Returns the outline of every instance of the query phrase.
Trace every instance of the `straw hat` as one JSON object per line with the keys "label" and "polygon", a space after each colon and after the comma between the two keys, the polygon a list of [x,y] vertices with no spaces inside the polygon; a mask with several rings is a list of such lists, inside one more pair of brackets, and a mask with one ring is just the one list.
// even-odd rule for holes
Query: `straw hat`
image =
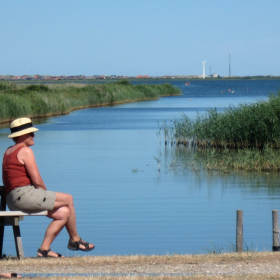
{"label": "straw hat", "polygon": [[10,126],[11,132],[11,133],[8,137],[8,138],[12,138],[27,134],[33,132],[38,131],[38,129],[34,127],[33,126],[30,118],[18,118],[12,122]]}

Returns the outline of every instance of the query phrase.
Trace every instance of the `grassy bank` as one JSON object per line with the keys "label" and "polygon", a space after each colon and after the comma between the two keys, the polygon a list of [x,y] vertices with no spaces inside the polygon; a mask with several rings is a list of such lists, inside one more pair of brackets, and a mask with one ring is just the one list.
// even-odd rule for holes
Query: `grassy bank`
{"label": "grassy bank", "polygon": [[162,96],[175,95],[180,94],[180,90],[168,84],[152,85],[133,85],[126,81],[120,81],[115,83],[93,84],[50,84],[46,85],[38,84],[33,84],[23,85],[12,83],[0,83],[0,123],[8,122],[18,117],[27,116],[35,118],[68,113],[73,110],[82,108],[104,106],[119,104],[129,102],[156,99]]}
{"label": "grassy bank", "polygon": [[175,120],[171,129],[164,129],[166,137],[178,145],[184,145],[192,148],[197,151],[196,157],[203,160],[208,169],[228,171],[232,169],[238,170],[255,171],[280,171],[280,91],[277,95],[270,96],[268,101],[262,101],[255,103],[242,105],[235,107],[231,107],[224,112],[219,112],[216,110],[210,110],[204,115],[198,114],[195,119],[191,119],[187,116],[183,116],[180,120]]}

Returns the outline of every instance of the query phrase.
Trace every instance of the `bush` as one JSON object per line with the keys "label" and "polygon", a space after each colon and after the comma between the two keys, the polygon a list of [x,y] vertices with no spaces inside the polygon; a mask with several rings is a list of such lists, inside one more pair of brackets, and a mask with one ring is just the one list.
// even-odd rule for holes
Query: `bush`
{"label": "bush", "polygon": [[41,84],[37,85],[36,84],[32,84],[27,86],[26,86],[25,90],[30,91],[41,91],[46,92],[44,91],[49,91],[49,87],[45,85]]}
{"label": "bush", "polygon": [[0,92],[13,92],[17,90],[17,86],[15,84],[6,82],[1,82],[0,85]]}
{"label": "bush", "polygon": [[131,86],[132,84],[127,80],[119,80],[121,81],[116,81],[115,84],[122,85],[126,85]]}

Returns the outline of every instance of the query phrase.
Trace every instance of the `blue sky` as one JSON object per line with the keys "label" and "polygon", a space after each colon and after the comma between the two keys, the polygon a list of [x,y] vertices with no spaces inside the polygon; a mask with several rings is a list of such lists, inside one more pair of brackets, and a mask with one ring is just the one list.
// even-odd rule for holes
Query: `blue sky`
{"label": "blue sky", "polygon": [[248,75],[280,75],[280,14],[280,0],[208,0],[61,0],[0,0],[0,17],[1,35],[0,44],[0,75],[96,75],[126,75],[130,76],[141,75],[202,75],[202,62],[206,59],[206,74],[217,73],[222,76],[227,76],[229,72],[229,52],[231,56],[231,74],[243,76]]}

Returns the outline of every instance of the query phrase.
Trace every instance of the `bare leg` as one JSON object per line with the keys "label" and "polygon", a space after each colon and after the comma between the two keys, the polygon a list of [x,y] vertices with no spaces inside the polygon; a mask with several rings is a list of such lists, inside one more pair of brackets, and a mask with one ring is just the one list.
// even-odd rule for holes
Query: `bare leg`
{"label": "bare leg", "polygon": [[[56,199],[53,211],[49,211],[48,217],[54,219],[49,226],[46,231],[45,237],[42,244],[40,248],[42,250],[49,250],[50,246],[53,241],[63,228],[65,226],[68,232],[70,239],[75,242],[81,240],[77,232],[76,221],[76,216],[74,207],[73,203],[73,199],[71,195],[63,193],[56,193]],[[49,252],[48,256],[58,256],[53,252]],[[85,248],[85,246],[80,243],[80,248]],[[95,246],[91,243],[89,246],[91,248]],[[39,252],[38,255],[42,255]]]}
{"label": "bare leg", "polygon": [[[56,200],[55,204],[54,209],[56,209],[56,207],[61,207],[62,205],[66,205],[71,211],[71,213],[67,223],[65,225],[68,232],[69,236],[72,241],[76,242],[80,240],[80,237],[77,232],[76,221],[76,217],[75,210],[73,202],[73,198],[71,195],[63,193],[56,193]],[[81,244],[80,243],[79,247],[85,249],[85,246]],[[94,246],[92,243],[88,246],[91,248],[95,247]]]}
{"label": "bare leg", "polygon": [[[42,250],[47,250],[49,249],[51,244],[63,228],[68,221],[68,220],[70,216],[70,210],[66,205],[55,210],[49,211],[48,217],[53,218],[53,220],[48,227],[46,231],[44,239],[40,248]],[[52,251],[48,253],[48,256],[57,257],[58,255]],[[43,256],[39,253],[38,254],[39,256]]]}
{"label": "bare leg", "polygon": [[65,225],[68,232],[69,236],[72,240],[79,240],[79,236],[77,232],[76,221],[76,216],[74,207],[73,203],[73,199],[71,195],[62,193],[56,193],[56,199],[54,209],[58,209],[63,206],[67,206],[70,210],[70,215],[66,224]]}

